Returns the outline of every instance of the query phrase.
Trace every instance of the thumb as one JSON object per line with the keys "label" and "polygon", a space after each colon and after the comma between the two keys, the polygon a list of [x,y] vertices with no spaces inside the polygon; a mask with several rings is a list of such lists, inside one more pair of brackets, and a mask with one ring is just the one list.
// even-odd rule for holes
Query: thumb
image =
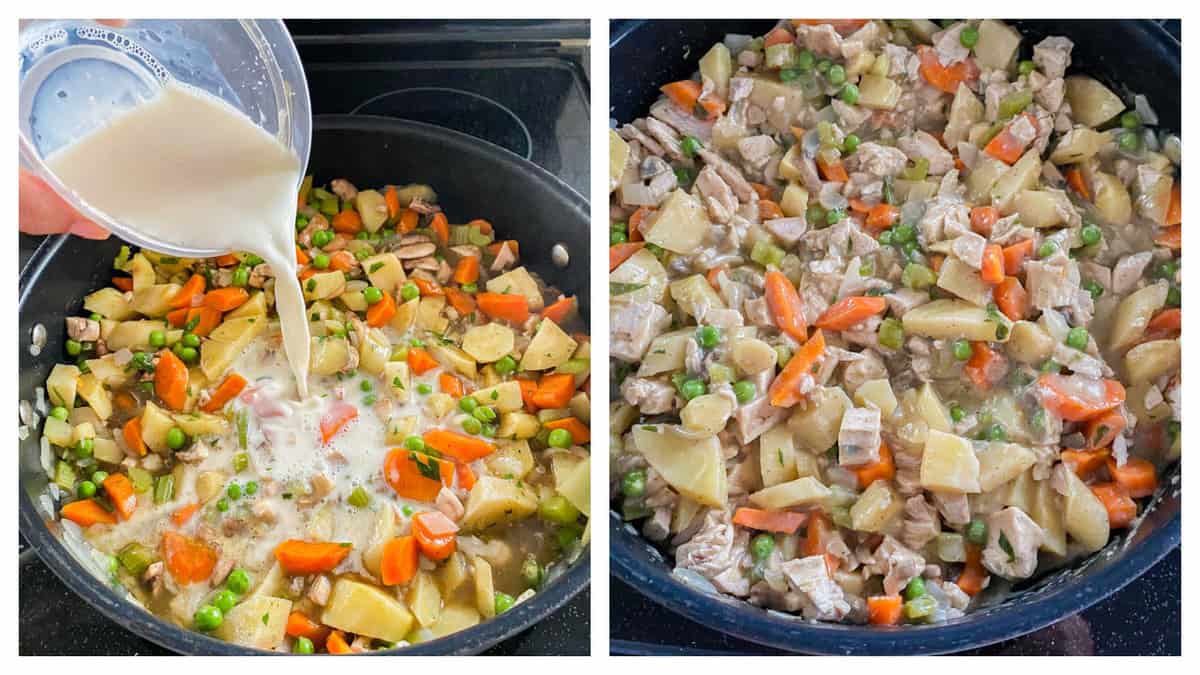
{"label": "thumb", "polygon": [[21,232],[38,235],[43,234],[72,233],[91,239],[102,239],[107,237],[108,233],[104,228],[85,218],[61,197],[41,178],[21,168],[19,172],[19,228]]}

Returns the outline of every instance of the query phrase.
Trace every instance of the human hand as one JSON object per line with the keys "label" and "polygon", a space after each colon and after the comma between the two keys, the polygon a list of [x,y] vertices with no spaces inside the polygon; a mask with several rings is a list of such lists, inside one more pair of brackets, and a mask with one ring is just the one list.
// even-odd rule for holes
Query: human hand
{"label": "human hand", "polygon": [[19,172],[19,230],[24,233],[38,235],[68,233],[89,239],[107,239],[110,233],[106,229],[87,219],[55,192],[47,183],[37,176],[21,168]]}

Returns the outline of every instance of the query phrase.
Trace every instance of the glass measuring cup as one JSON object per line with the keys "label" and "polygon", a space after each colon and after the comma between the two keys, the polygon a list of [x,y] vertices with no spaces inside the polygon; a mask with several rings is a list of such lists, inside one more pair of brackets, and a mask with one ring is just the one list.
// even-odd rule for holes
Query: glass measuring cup
{"label": "glass measuring cup", "polygon": [[84,215],[128,242],[166,254],[184,257],[211,257],[228,251],[184,249],[133,230],[90,205],[50,170],[45,158],[122,113],[155,96],[161,86],[172,80],[195,87],[227,101],[293,151],[303,167],[307,164],[311,140],[311,106],[303,69],[288,31],[281,20],[134,20],[119,28],[84,20],[22,21],[19,38],[19,152],[21,165],[47,182],[61,196]]}

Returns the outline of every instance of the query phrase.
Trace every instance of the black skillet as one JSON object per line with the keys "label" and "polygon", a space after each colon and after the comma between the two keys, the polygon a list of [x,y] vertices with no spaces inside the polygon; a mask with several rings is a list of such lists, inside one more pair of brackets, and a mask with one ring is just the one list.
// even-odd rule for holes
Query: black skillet
{"label": "black skillet", "polygon": [[[1115,592],[1148,569],[1179,544],[1181,536],[1180,467],[1167,471],[1144,519],[1136,528],[1119,533],[1099,552],[1070,567],[1017,587],[1011,594],[960,619],[934,626],[891,628],[809,623],[782,613],[764,611],[732,597],[707,595],[682,584],[671,572],[673,557],[653,546],[621,521],[620,514],[610,513],[610,547],[613,572],[624,581],[661,604],[707,627],[751,641],[797,652],[832,654],[897,654],[942,653],[986,645],[1035,630],[1078,612]],[[1063,35],[1075,41],[1071,72],[1087,73],[1105,82],[1130,105],[1134,93],[1144,93],[1159,116],[1161,129],[1180,130],[1180,43],[1152,21],[1033,20],[1012,22],[1023,34],[1021,58],[1029,58],[1033,45],[1047,35]],[[614,21],[610,41],[610,116],[621,124],[645,115],[661,84],[692,76],[703,53],[728,33],[764,35],[776,22],[759,20],[670,20],[666,21]]]}
{"label": "black skillet", "polygon": [[[590,220],[587,200],[545,170],[503,149],[461,133],[421,123],[378,117],[329,115],[314,118],[313,144],[308,172],[321,181],[344,176],[360,186],[417,182],[433,185],[451,223],[480,217],[490,220],[500,235],[520,241],[523,261],[549,284],[579,299],[581,316],[589,317],[588,233]],[[21,272],[19,298],[19,397],[30,402],[64,349],[63,317],[80,313],[83,296],[109,282],[111,263],[121,243],[114,238],[101,243],[61,236],[46,239]],[[40,466],[38,432],[20,443],[20,532],[62,582],[113,621],[151,641],[179,653],[237,655],[265,653],[241,647],[165,622],[123,599],[123,591],[113,589],[85,567],[57,538],[58,523],[47,520],[37,503],[49,480]],[[587,586],[590,576],[589,550],[585,550],[578,560],[531,599],[492,620],[449,636],[387,654],[474,654],[511,637],[551,615]],[[29,354],[32,328],[41,322],[49,336],[39,357]],[[551,263],[551,247],[560,242],[568,252],[569,262],[564,268]]]}

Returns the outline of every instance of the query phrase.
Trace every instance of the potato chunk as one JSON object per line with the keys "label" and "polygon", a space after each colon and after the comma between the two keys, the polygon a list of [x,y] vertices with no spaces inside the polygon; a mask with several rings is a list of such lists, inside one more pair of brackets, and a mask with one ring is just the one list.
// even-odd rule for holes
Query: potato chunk
{"label": "potato chunk", "polygon": [[340,577],[335,582],[328,602],[321,616],[321,622],[338,629],[387,641],[398,641],[404,639],[413,623],[413,616],[403,602],[375,586],[346,577]]}
{"label": "potato chunk", "polygon": [[1072,75],[1065,78],[1065,99],[1070,104],[1073,120],[1091,127],[1097,127],[1108,121],[1124,110],[1125,106],[1121,99],[1105,86],[1093,78],[1081,75]]}
{"label": "potato chunk", "polygon": [[804,506],[821,503],[832,494],[829,488],[811,475],[765,488],[750,495],[749,500],[756,506],[766,509],[777,510],[800,506]]}
{"label": "potato chunk", "polygon": [[703,504],[716,507],[724,507],[727,497],[727,483],[720,443],[715,436],[698,439],[685,435],[666,425],[636,425],[633,431],[634,443],[650,465],[678,492]]}
{"label": "potato chunk", "polygon": [[525,267],[518,267],[487,281],[486,287],[489,292],[496,293],[513,293],[525,296],[529,303],[529,310],[534,311],[540,311],[544,306],[544,300],[540,289],[536,281]]}
{"label": "potato chunk", "polygon": [[959,300],[940,299],[919,306],[905,313],[903,319],[904,331],[937,339],[957,339],[961,338],[973,341],[1006,342],[1009,338],[1011,322],[1001,314],[990,316],[984,308]]}
{"label": "potato chunk", "polygon": [[705,209],[698,199],[681,189],[677,189],[668,196],[656,213],[650,217],[652,221],[643,233],[646,240],[674,253],[687,254],[698,248],[711,225]]}
{"label": "potato chunk", "polygon": [[509,523],[518,521],[533,514],[537,509],[537,498],[526,486],[515,481],[489,476],[483,476],[476,481],[469,494],[461,526],[465,530],[480,531],[501,523]]}
{"label": "potato chunk", "polygon": [[930,429],[927,437],[920,470],[920,484],[925,489],[959,494],[980,492],[980,463],[970,442],[961,437],[934,429]]}
{"label": "potato chunk", "polygon": [[287,619],[292,607],[292,601],[282,598],[258,594],[239,603],[224,615],[224,619],[215,632],[217,636],[226,641],[244,646],[267,650],[274,649],[282,644],[285,634]]}
{"label": "potato chunk", "polygon": [[568,360],[578,347],[578,343],[557,325],[553,320],[543,319],[540,324],[537,332],[522,356],[520,366],[521,370],[543,370],[558,367]]}
{"label": "potato chunk", "polygon": [[515,343],[514,333],[510,328],[498,323],[490,323],[469,328],[463,336],[462,349],[479,363],[490,363],[498,360],[512,351]]}

